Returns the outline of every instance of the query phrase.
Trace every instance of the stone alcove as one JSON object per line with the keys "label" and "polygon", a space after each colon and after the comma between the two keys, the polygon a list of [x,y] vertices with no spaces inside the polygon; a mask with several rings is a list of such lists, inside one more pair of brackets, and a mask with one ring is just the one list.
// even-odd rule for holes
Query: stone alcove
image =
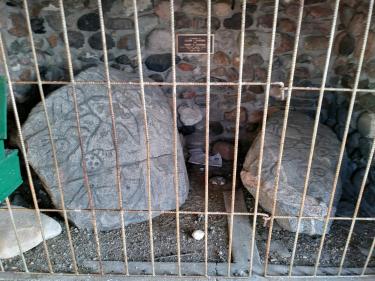
{"label": "stone alcove", "polygon": [[[329,1],[306,1],[294,81],[295,86],[320,87],[333,12],[333,3]],[[341,1],[338,24],[326,87],[352,88],[355,77],[368,8],[366,1]],[[171,38],[169,20],[169,2],[145,0],[138,2],[140,34],[145,75],[158,82],[171,81]],[[57,5],[52,1],[31,1],[29,5],[32,28],[42,79],[49,81],[68,80],[67,63],[62,33],[61,19]],[[211,72],[212,81],[236,82],[238,78],[240,29],[240,1],[213,1],[211,23],[215,52],[212,57]],[[103,55],[96,1],[64,1],[70,49],[75,73],[94,65],[103,64]],[[127,72],[137,72],[136,47],[132,1],[104,1],[103,7],[109,62],[111,67]],[[244,70],[244,81],[266,81],[273,14],[273,1],[248,1],[246,20]],[[351,161],[348,171],[350,199],[357,194],[374,133],[374,95],[361,90],[358,94],[347,144],[347,151]],[[2,22],[5,40],[8,50],[8,58],[12,79],[23,81],[35,81],[35,70],[21,1],[4,1],[0,10],[10,16],[4,16]],[[299,1],[281,1],[279,12],[273,63],[272,82],[282,82],[287,86],[291,63]],[[233,139],[237,88],[212,86],[211,97],[211,140]],[[187,146],[204,145],[204,125],[201,117],[205,107],[205,86],[181,86],[176,89],[178,93],[178,105],[199,109],[202,113],[195,117],[196,123],[187,127],[180,121],[180,131],[186,135]],[[175,33],[205,33],[207,24],[207,8],[204,1],[175,1]],[[241,105],[240,140],[247,140],[263,116],[264,86],[244,86]],[[351,92],[326,92],[320,121],[331,127],[341,140]],[[204,55],[177,55],[177,82],[205,82],[206,60]],[[372,89],[374,85],[374,50],[375,34],[371,23],[365,58],[358,87],[362,89]],[[305,112],[313,116],[316,109],[318,91],[293,91],[291,109]],[[31,85],[17,85],[15,93],[20,104],[27,105],[39,96],[36,90],[32,95]],[[271,113],[283,108],[284,102],[280,100],[280,91],[276,86],[271,88],[269,111]],[[371,169],[366,197],[373,201],[375,174]],[[365,199],[363,205],[369,215],[373,215],[370,202]],[[194,110],[184,110],[180,108],[179,113],[194,114]]]}

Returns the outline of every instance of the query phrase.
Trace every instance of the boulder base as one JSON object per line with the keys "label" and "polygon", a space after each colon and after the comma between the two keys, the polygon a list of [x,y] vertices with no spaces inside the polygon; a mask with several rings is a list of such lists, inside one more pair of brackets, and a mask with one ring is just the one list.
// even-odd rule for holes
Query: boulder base
{"label": "boulder base", "polygon": [[[279,188],[277,196],[276,215],[281,216],[297,216],[300,208],[306,173],[314,120],[307,116],[300,113],[290,112],[280,175]],[[340,143],[333,131],[320,123],[317,137],[309,183],[305,203],[303,215],[323,217],[327,216],[328,208],[340,147]],[[267,121],[267,125],[264,149],[261,183],[259,193],[259,204],[268,212],[272,211],[274,196],[274,187],[283,121],[283,112],[277,112]],[[246,157],[241,174],[242,182],[255,198],[256,190],[260,143],[260,135],[257,136]],[[324,220],[312,219],[303,219],[300,227],[299,232],[314,235],[322,235]],[[297,232],[297,218],[293,219],[276,219],[279,225],[290,231]],[[331,216],[335,215],[337,202],[341,194],[341,183],[339,180]]]}
{"label": "boulder base", "polygon": [[[118,140],[118,149],[119,167],[116,167],[116,156],[112,134],[112,126],[107,87],[103,84],[77,84],[75,88],[80,117],[80,125],[82,140],[82,147],[78,136],[76,114],[74,109],[72,85],[67,85],[50,94],[46,100],[47,111],[50,119],[66,209],[87,209],[80,211],[68,211],[69,219],[79,228],[93,228],[88,193],[88,187],[92,190],[93,206],[97,209],[96,218],[99,231],[120,228],[119,195],[116,180],[117,168],[119,169],[122,206],[125,210],[148,210],[146,140],[140,86],[136,85],[112,85],[113,106]],[[153,210],[170,210],[176,207],[173,152],[173,125],[171,111],[166,98],[159,87],[145,87],[146,105],[148,116],[149,140],[150,147],[151,199]],[[30,164],[41,179],[53,202],[60,209],[61,201],[53,155],[43,108],[40,103],[31,112],[23,127],[23,132]],[[181,146],[178,139],[178,153],[179,203],[184,203],[188,193],[189,184]],[[76,77],[76,81],[105,81],[104,67],[86,69]],[[111,69],[110,76],[112,81],[139,81],[137,76]],[[148,217],[147,212],[131,213],[125,213],[125,224],[145,221]],[[85,180],[84,171],[86,165],[87,181]],[[154,212],[152,216],[158,216],[159,212]],[[83,150],[84,160],[80,155]]]}

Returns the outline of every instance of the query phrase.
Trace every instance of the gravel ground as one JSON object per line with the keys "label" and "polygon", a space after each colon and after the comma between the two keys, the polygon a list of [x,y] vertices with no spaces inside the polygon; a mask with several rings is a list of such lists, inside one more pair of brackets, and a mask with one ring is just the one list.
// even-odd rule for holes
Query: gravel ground
{"label": "gravel ground", "polygon": [[[177,262],[176,221],[175,214],[164,214],[153,219],[154,249],[155,262]],[[197,229],[204,230],[204,215],[180,215],[181,262],[204,262],[204,240],[196,241],[191,236],[192,232]],[[344,265],[346,267],[362,267],[366,260],[372,239],[375,235],[375,222],[356,222],[352,238]],[[208,245],[208,262],[227,262],[227,245],[228,237],[226,216],[212,214],[209,218]],[[349,222],[337,220],[332,224],[331,231],[327,235],[320,262],[321,266],[338,266],[340,262],[350,226]],[[128,261],[150,261],[149,222],[144,222],[126,226],[127,245]],[[66,230],[61,218],[56,214],[48,213],[59,221],[63,229],[63,233],[57,237],[47,241],[54,272],[73,272],[72,262]],[[282,229],[277,223],[274,225],[269,262],[273,264],[289,265],[290,261],[295,234]],[[84,261],[98,260],[96,245],[93,233],[89,231],[81,231],[72,226],[70,230],[72,237],[80,272],[88,272],[81,266]],[[188,199],[180,210],[191,211],[204,211],[204,170],[198,166],[189,166],[190,190]],[[102,261],[123,261],[123,250],[120,230],[98,233],[101,246]],[[210,176],[223,176],[227,178],[226,186],[219,186],[209,185],[209,211],[225,212],[222,190],[231,187],[231,166],[226,164],[221,168],[210,168]],[[299,265],[314,266],[317,252],[320,242],[320,237],[300,234],[294,264]],[[48,272],[45,254],[43,246],[40,245],[24,254],[30,271]],[[262,261],[264,261],[266,244],[269,228],[260,216],[257,225],[256,241]],[[3,260],[4,268],[8,271],[23,271],[22,260],[18,257],[13,259]],[[254,205],[254,199],[242,186],[239,180],[239,186],[244,193],[248,210],[252,212]],[[42,193],[38,193],[41,198],[41,203],[46,202],[46,197]],[[375,260],[374,255],[368,266],[375,267]],[[49,204],[45,203],[43,207],[47,209]],[[260,207],[258,212],[264,212]]]}
{"label": "gravel ground", "polygon": [[[371,246],[372,240],[375,235],[375,222],[358,221],[355,226],[344,264],[345,267],[363,267],[369,252]],[[349,231],[350,225],[350,221],[336,220],[332,224],[330,231],[326,236],[320,262],[320,266],[339,266]],[[272,264],[276,264],[289,265],[295,237],[295,233],[283,229],[276,223],[274,223],[269,261]],[[320,244],[321,236],[310,236],[306,234],[300,234],[298,241],[294,265],[298,265],[311,266],[315,265],[316,257]],[[266,245],[269,231],[269,225],[265,226],[262,219],[259,219],[257,225],[257,234],[256,239],[262,262],[265,258]],[[247,206],[249,210],[252,210],[254,205],[254,199],[249,192],[244,189]],[[375,266],[375,256],[374,254],[370,262],[369,267]],[[259,212],[265,212],[260,208],[258,208]]]}
{"label": "gravel ground", "polygon": [[[155,261],[168,262],[177,262],[176,216],[172,214],[164,214],[153,219],[154,251]],[[197,229],[204,230],[204,215],[180,215],[181,262],[204,262],[204,240],[196,241],[191,236],[192,232]],[[208,262],[222,262],[227,260],[227,217],[220,215],[213,215],[208,218],[209,222],[208,237]],[[150,253],[149,226],[148,222],[126,226],[127,248],[128,261],[150,261]],[[47,241],[51,261],[55,272],[73,272],[72,261],[66,229],[60,217],[55,216],[59,221],[63,229],[63,233],[57,237]],[[84,261],[91,260],[98,260],[95,238],[92,231],[81,231],[72,226],[70,230],[72,237],[79,269],[85,272],[87,271],[79,265]],[[188,199],[180,210],[197,211],[204,211],[204,172],[197,167],[192,167],[190,171],[190,190]],[[99,233],[102,261],[123,261],[123,250],[121,236],[121,229]],[[24,254],[30,271],[48,272],[45,254],[43,246],[40,245]],[[210,185],[209,194],[209,211],[225,211],[222,188]],[[12,271],[23,271],[22,260],[18,257],[3,261],[4,269]]]}

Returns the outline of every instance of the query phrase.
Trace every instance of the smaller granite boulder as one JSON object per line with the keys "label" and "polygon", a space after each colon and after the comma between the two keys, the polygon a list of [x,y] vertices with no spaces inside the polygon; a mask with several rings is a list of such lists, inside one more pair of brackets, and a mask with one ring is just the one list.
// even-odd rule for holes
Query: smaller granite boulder
{"label": "smaller granite boulder", "polygon": [[[303,114],[295,112],[290,112],[281,168],[275,216],[295,216],[296,218],[286,219],[276,219],[279,225],[290,231],[297,232],[297,216],[300,209],[306,174],[314,121],[309,117]],[[303,216],[322,217],[322,219],[302,219],[299,232],[311,235],[321,235],[323,231],[324,218],[328,213],[328,208],[340,147],[340,143],[333,131],[325,125],[319,124],[318,132],[308,187],[305,202]],[[272,211],[274,197],[275,179],[283,121],[283,112],[276,112],[267,122],[260,189],[259,194],[259,204],[268,212]],[[254,141],[246,157],[241,174],[241,178],[244,185],[255,198],[256,193],[258,166],[259,162],[260,134]],[[338,181],[331,217],[335,214],[337,204],[341,194],[341,181]]]}
{"label": "smaller granite boulder", "polygon": [[[35,247],[44,241],[43,240],[38,219],[34,210],[16,210],[15,208],[22,208],[20,207],[13,206],[13,213],[13,215],[21,248],[22,248],[23,253]],[[12,223],[9,213],[7,209],[0,209],[0,258],[5,259],[14,257],[20,254],[20,253]],[[41,220],[45,239],[50,239],[59,235],[62,230],[60,224],[53,219],[41,213]]]}

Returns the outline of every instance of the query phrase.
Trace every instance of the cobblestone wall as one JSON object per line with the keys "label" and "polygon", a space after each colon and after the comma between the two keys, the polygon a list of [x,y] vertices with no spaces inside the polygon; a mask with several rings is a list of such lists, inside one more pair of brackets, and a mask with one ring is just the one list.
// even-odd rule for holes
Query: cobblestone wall
{"label": "cobblestone wall", "polygon": [[[322,0],[306,0],[295,75],[295,86],[320,86],[322,78],[333,12],[334,1]],[[171,81],[171,67],[172,63],[169,1],[138,0],[138,5],[144,74],[154,81]],[[368,8],[368,1],[341,0],[338,23],[327,86],[351,88],[353,85]],[[42,78],[51,81],[68,79],[67,62],[62,33],[61,18],[57,1],[47,0],[36,0],[29,3],[31,22]],[[240,28],[241,24],[240,1],[213,0],[211,25],[214,36],[214,52],[211,62],[211,81],[238,82]],[[64,0],[69,41],[75,73],[94,65],[103,64],[103,57],[97,1]],[[274,1],[262,0],[248,0],[246,18],[244,73],[244,81],[266,81],[273,15]],[[138,72],[137,64],[133,9],[131,0],[103,1],[105,30],[110,66],[128,72]],[[351,160],[348,168],[347,201],[352,204],[360,185],[360,181],[375,132],[375,96],[370,93],[359,93],[348,139],[347,152]],[[11,0],[0,2],[1,13],[0,22],[6,42],[11,75],[14,80],[35,80],[35,74],[23,9],[21,1]],[[298,1],[283,0],[280,4],[273,64],[272,81],[287,83],[290,70],[298,10]],[[185,136],[185,141],[188,147],[203,147],[204,131],[205,87],[181,87],[177,88],[178,95],[179,129]],[[212,141],[233,139],[235,127],[236,87],[211,87],[211,135]],[[175,0],[175,33],[206,33],[207,13],[206,0]],[[240,137],[243,142],[251,138],[263,115],[264,86],[244,87],[242,96]],[[342,138],[350,94],[346,92],[331,93],[327,92],[324,100],[321,121],[329,126]],[[206,57],[202,55],[179,55],[175,58],[177,65],[177,81],[204,82],[206,78]],[[359,88],[375,88],[375,24],[372,24]],[[291,110],[303,111],[313,116],[316,106],[318,91],[294,91]],[[366,214],[375,214],[371,208],[375,195],[375,169],[372,168],[369,179],[369,186],[363,208]],[[16,86],[17,99],[21,104],[39,95],[28,86]],[[283,108],[283,103],[280,99],[280,89],[272,87],[269,114]],[[170,89],[164,88],[165,93],[170,95]]]}

